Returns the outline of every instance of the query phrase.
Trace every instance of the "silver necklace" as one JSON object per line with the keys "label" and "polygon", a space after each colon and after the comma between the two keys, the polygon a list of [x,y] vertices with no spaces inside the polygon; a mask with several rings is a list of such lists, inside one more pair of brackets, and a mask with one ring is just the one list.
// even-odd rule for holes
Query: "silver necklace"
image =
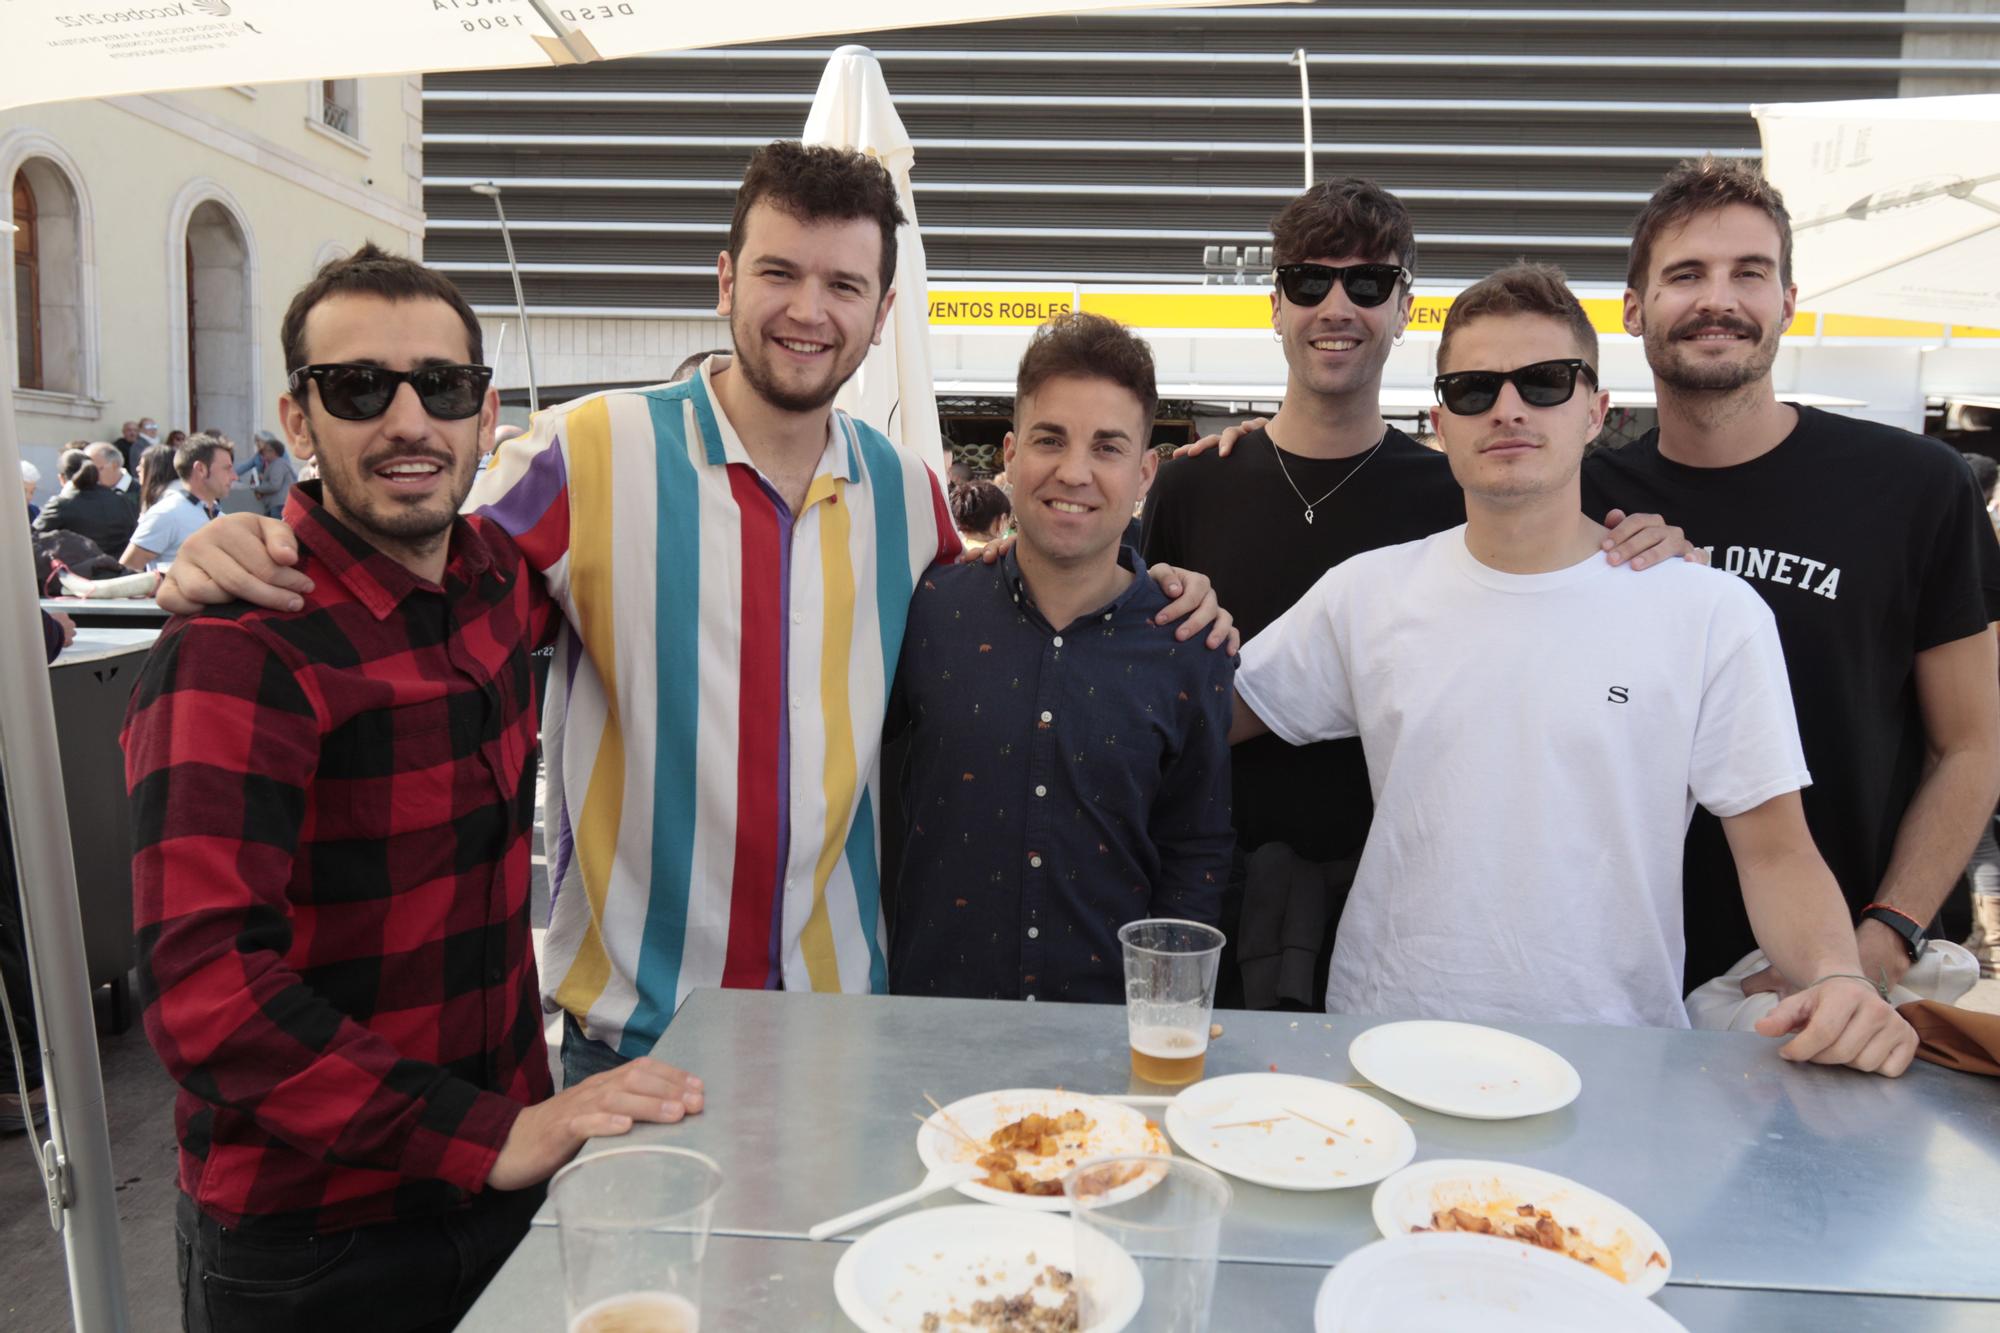
{"label": "silver necklace", "polygon": [[1272,446],[1282,474],[1290,487],[1303,505],[1305,521],[1310,525],[1313,521],[1316,508],[1323,504],[1362,469],[1386,441],[1387,429],[1384,434],[1356,466],[1332,488],[1316,500],[1308,501],[1290,476],[1283,459],[1283,450],[1272,440]]}

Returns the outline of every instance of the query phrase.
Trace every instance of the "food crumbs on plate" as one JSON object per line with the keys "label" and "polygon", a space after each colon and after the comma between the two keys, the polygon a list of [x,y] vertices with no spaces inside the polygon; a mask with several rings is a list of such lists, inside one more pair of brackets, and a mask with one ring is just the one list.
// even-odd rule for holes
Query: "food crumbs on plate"
{"label": "food crumbs on plate", "polygon": [[1649,1256],[1646,1262],[1648,1266],[1659,1266],[1665,1269],[1666,1263],[1662,1255],[1658,1252],[1654,1251]]}
{"label": "food crumbs on plate", "polygon": [[1303,1156],[1295,1156],[1295,1161],[1302,1163],[1306,1160]]}
{"label": "food crumbs on plate", "polygon": [[1220,1038],[1223,1034],[1224,1028],[1220,1023],[1211,1023],[1209,1030],[1209,1036],[1211,1040]]}
{"label": "food crumbs on plate", "polygon": [[1326,1137],[1324,1141],[1326,1146],[1334,1146],[1335,1140],[1331,1137]]}

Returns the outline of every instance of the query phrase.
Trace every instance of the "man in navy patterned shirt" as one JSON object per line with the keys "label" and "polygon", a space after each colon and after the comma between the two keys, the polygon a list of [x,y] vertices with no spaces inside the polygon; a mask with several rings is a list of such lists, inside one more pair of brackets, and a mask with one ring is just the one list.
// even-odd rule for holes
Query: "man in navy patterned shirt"
{"label": "man in navy patterned shirt", "polygon": [[1000,561],[931,571],[912,599],[889,722],[890,735],[911,732],[903,783],[906,843],[892,904],[889,980],[893,993],[1102,1002],[1124,999],[1118,927],[1146,916],[1217,922],[1232,848],[1227,741],[1233,660],[1152,623],[1165,599],[1123,539],[1129,515],[1156,473],[1150,433],[1158,394],[1147,344],[1110,319],[1079,313],[1039,328],[1019,368],[1014,430],[1004,444],[1020,540]]}

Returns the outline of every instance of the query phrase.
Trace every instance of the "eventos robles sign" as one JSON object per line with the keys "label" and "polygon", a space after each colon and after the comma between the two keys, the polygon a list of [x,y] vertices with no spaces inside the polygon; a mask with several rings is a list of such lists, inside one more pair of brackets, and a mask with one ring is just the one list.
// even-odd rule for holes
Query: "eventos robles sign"
{"label": "eventos robles sign", "polygon": [[954,290],[932,287],[929,291],[928,318],[933,326],[1014,327],[1033,327],[1076,309],[1076,295],[1073,289],[1034,290]]}

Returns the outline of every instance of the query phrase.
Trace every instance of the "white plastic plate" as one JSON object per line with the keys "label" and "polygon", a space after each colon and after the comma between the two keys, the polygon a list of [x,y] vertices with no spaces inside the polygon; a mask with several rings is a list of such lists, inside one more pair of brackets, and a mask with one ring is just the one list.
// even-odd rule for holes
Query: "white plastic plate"
{"label": "white plastic plate", "polygon": [[1371,1096],[1327,1081],[1298,1075],[1252,1072],[1207,1079],[1183,1089],[1169,1106],[1164,1119],[1169,1133],[1183,1151],[1212,1168],[1250,1182],[1284,1190],[1332,1190],[1375,1183],[1409,1163],[1417,1150],[1414,1134],[1402,1116]]}
{"label": "white plastic plate", "polygon": [[[1070,1219],[972,1204],[908,1213],[868,1232],[841,1256],[834,1273],[835,1296],[842,1311],[866,1333],[918,1333],[926,1313],[970,1312],[973,1303],[1034,1289],[1035,1280],[1050,1264],[1074,1275],[1074,1233]],[[1138,1266],[1121,1250],[1110,1249],[1116,1271],[1096,1275],[1102,1314],[1086,1326],[1086,1333],[1117,1333],[1129,1323],[1141,1303],[1143,1288]],[[1061,1293],[1046,1286],[1037,1290],[1037,1302],[1054,1305]]]}
{"label": "white plastic plate", "polygon": [[1543,1045],[1498,1029],[1459,1022],[1423,1020],[1383,1024],[1362,1033],[1349,1045],[1349,1061],[1361,1077],[1377,1087],[1415,1105],[1445,1114],[1472,1119],[1509,1119],[1551,1112],[1572,1103],[1581,1091],[1581,1077],[1566,1059]]}
{"label": "white plastic plate", "polygon": [[[1380,1184],[1372,1200],[1372,1215],[1383,1237],[1405,1237],[1416,1227],[1430,1227],[1435,1210],[1484,1204],[1529,1205],[1549,1211],[1559,1225],[1576,1228],[1582,1238],[1613,1253],[1624,1272],[1624,1285],[1640,1296],[1650,1296],[1664,1286],[1671,1274],[1671,1252],[1656,1230],[1629,1209],[1606,1196],[1566,1177],[1528,1167],[1495,1161],[1443,1160],[1417,1163]],[[1464,1238],[1502,1248],[1536,1249],[1525,1242],[1475,1235]],[[1587,1275],[1611,1276],[1575,1259],[1548,1252]]]}
{"label": "white plastic plate", "polygon": [[[1069,1169],[1093,1158],[1137,1154],[1171,1155],[1165,1136],[1137,1109],[1084,1094],[1048,1089],[1008,1089],[966,1097],[933,1113],[917,1133],[917,1150],[926,1170],[975,1162],[981,1154],[945,1127],[954,1124],[982,1145],[994,1131],[1031,1113],[1054,1117],[1073,1109],[1081,1110],[1095,1126],[1068,1149],[1048,1159],[1016,1154],[1019,1168],[1040,1179],[1060,1179]],[[954,1187],[968,1198],[1005,1207],[1052,1212],[1069,1210],[1065,1196],[1030,1196],[992,1189],[976,1181]],[[1129,1197],[1155,1185],[1160,1177],[1155,1174],[1143,1178],[1118,1197]]]}
{"label": "white plastic plate", "polygon": [[1473,1328],[1483,1333],[1688,1333],[1676,1319],[1633,1291],[1597,1277],[1560,1255],[1526,1246],[1497,1244],[1487,1237],[1447,1234],[1407,1236],[1374,1242],[1343,1259],[1322,1284],[1314,1308],[1314,1333],[1462,1333]]}

